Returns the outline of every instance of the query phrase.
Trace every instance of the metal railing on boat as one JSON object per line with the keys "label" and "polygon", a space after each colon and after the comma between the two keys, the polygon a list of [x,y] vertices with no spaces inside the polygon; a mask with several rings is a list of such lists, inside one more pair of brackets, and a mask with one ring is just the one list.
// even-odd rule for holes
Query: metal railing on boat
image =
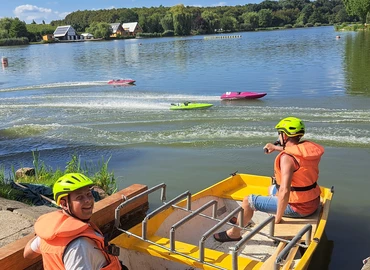
{"label": "metal railing on boat", "polygon": [[[188,190],[166,203],[166,184],[162,183],[147,190],[125,201],[118,206],[115,211],[115,227],[120,231],[134,237],[171,252],[213,267],[219,269],[226,269],[204,260],[205,246],[206,239],[227,223],[232,226],[236,226],[242,229],[248,229],[242,226],[243,222],[243,209],[240,205],[221,220],[217,219],[216,215],[217,211],[217,201],[212,200],[202,206],[195,211],[191,210],[191,194]],[[299,246],[307,248],[311,241],[312,225],[308,224],[302,229],[297,234],[292,240],[283,239],[274,236],[275,216],[270,216],[244,236],[234,246],[230,248],[232,259],[232,270],[238,270],[238,254],[243,246],[254,236],[258,234],[262,235],[274,240],[288,243],[284,249],[278,254],[274,263],[274,270],[277,270],[283,264],[283,260],[291,249],[295,246]],[[144,196],[151,194],[161,188],[161,200],[164,204],[147,215],[142,222],[142,237],[120,228],[120,209]],[[203,234],[199,242],[199,259],[180,252],[176,251],[175,244],[175,232],[177,228],[196,217],[201,216],[217,221],[217,224]],[[172,225],[170,232],[170,248],[147,239],[147,223],[150,218],[171,207],[190,212],[190,214],[181,219]],[[239,225],[229,223],[231,218],[238,214]],[[212,206],[212,217],[201,213]],[[186,208],[180,207],[176,204],[187,198]],[[260,232],[261,230],[270,224],[270,229],[268,234]],[[305,245],[298,243],[306,233],[306,238]]]}

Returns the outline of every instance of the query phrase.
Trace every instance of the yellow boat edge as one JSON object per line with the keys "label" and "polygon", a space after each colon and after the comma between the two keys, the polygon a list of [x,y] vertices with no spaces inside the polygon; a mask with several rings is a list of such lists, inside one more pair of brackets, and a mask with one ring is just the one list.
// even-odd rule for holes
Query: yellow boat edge
{"label": "yellow boat edge", "polygon": [[[234,174],[210,186],[193,195],[192,199],[196,200],[201,197],[210,196],[222,197],[227,199],[242,200],[246,195],[253,194],[268,195],[268,189],[271,184],[271,177],[247,174]],[[151,245],[137,238],[135,238],[123,233],[111,242],[123,248],[136,250],[158,257],[192,266],[201,269],[215,269],[214,267],[201,263],[194,258],[199,258],[199,250],[194,248],[191,244],[176,241],[176,250],[182,250],[195,259],[187,258],[164,249],[155,245]],[[333,194],[333,189],[321,187],[321,198],[323,205],[320,218],[313,239],[302,257],[296,265],[294,269],[307,269],[313,253],[316,249],[323,234],[325,229],[329,213],[330,205]],[[159,215],[155,216],[151,219],[151,225],[147,229],[148,238],[169,248],[169,243],[168,238],[162,238],[154,235],[161,224],[163,220],[162,216],[166,216],[173,211],[173,208],[169,208]],[[225,269],[229,269],[231,263],[231,256],[225,256],[219,251],[205,248],[205,260]],[[264,263],[247,258],[239,258],[238,263],[238,269],[260,269]],[[142,228],[140,223],[129,230],[130,232],[140,236],[142,235]],[[177,204],[183,208],[186,204],[186,199]]]}

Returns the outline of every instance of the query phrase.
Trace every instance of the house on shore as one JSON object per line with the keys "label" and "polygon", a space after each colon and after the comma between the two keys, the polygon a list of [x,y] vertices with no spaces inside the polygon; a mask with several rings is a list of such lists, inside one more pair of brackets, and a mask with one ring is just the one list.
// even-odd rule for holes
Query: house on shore
{"label": "house on shore", "polygon": [[141,27],[139,26],[138,22],[132,22],[128,23],[123,23],[122,26],[125,31],[129,33],[127,34],[131,36],[136,36],[137,33],[142,33],[143,31]]}
{"label": "house on shore", "polygon": [[94,39],[94,36],[90,33],[82,33],[81,36],[81,38],[86,40],[90,39]]}
{"label": "house on shore", "polygon": [[112,29],[112,34],[109,36],[112,37],[123,36],[127,36],[128,34],[129,33],[125,31],[125,30],[120,23],[111,23],[110,25]]}
{"label": "house on shore", "polygon": [[79,40],[80,38],[79,34],[78,36],[74,28],[70,25],[65,25],[67,26],[58,26],[54,32],[53,34],[55,39],[58,40]]}
{"label": "house on shore", "polygon": [[46,34],[42,36],[42,39],[45,41],[53,41],[54,39],[54,38],[52,34]]}

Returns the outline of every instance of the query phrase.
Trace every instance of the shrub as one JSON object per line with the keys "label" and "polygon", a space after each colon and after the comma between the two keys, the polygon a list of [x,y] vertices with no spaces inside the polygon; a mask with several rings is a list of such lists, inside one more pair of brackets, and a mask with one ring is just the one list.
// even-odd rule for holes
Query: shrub
{"label": "shrub", "polygon": [[29,43],[29,42],[28,38],[24,37],[20,38],[14,38],[0,39],[0,46],[6,46],[23,45],[28,45]]}
{"label": "shrub", "polygon": [[[108,165],[110,158],[106,161],[102,158],[97,164],[89,163],[85,163],[82,167],[80,159],[77,155],[72,155],[71,160],[67,162],[64,172],[58,168],[54,172],[50,166],[46,166],[44,162],[40,160],[39,152],[36,151],[32,153],[33,155],[33,162],[35,173],[35,175],[29,176],[25,175],[16,180],[23,183],[42,184],[51,188],[58,178],[67,173],[82,173],[89,177],[94,183],[105,191],[109,195],[113,194],[117,190],[115,177],[113,172],[108,172]],[[19,194],[11,188],[10,181],[14,181],[15,177],[15,171],[12,166],[12,175],[8,181],[5,178],[4,174],[5,168],[0,166],[0,196],[9,199],[16,199]]]}
{"label": "shrub", "polygon": [[172,30],[167,30],[161,34],[163,35],[161,36],[166,37],[173,37],[174,35],[174,31]]}

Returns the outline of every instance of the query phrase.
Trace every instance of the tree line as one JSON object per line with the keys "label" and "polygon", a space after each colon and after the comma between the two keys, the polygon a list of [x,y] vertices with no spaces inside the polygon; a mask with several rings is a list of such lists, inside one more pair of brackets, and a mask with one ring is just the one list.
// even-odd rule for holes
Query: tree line
{"label": "tree line", "polygon": [[109,23],[119,23],[138,22],[144,33],[160,34],[168,33],[179,36],[203,34],[212,34],[216,32],[226,32],[249,31],[270,28],[280,28],[301,27],[338,24],[345,22],[363,22],[370,21],[370,0],[283,0],[275,1],[267,0],[257,4],[250,4],[234,6],[198,7],[185,6],[181,4],[171,7],[162,6],[146,8],[120,8],[105,10],[92,10],[76,11],[69,14],[62,20],[51,21],[50,25],[44,23],[36,24],[33,20],[32,24],[26,24],[18,19],[6,18],[0,19],[0,39],[26,37],[31,41],[40,40],[43,34],[52,34],[57,26],[70,25],[79,33],[93,30],[105,37],[109,37]]}
{"label": "tree line", "polygon": [[162,33],[166,31],[173,31],[175,35],[181,36],[184,35],[211,34],[221,30],[226,32],[247,31],[251,31],[262,28],[277,27],[299,27],[330,24],[339,24],[345,22],[360,21],[360,16],[354,13],[349,14],[346,9],[343,0],[318,0],[314,1],[304,0],[285,0],[273,1],[267,0],[257,4],[250,4],[235,6],[203,7],[197,7],[185,6],[181,4],[171,7],[166,7],[162,6],[147,8],[121,8],[106,10],[88,10],[72,12],[63,20],[52,21],[51,25],[57,26],[62,25],[72,25],[76,31],[85,31],[93,22],[119,23],[138,22],[145,33]]}

